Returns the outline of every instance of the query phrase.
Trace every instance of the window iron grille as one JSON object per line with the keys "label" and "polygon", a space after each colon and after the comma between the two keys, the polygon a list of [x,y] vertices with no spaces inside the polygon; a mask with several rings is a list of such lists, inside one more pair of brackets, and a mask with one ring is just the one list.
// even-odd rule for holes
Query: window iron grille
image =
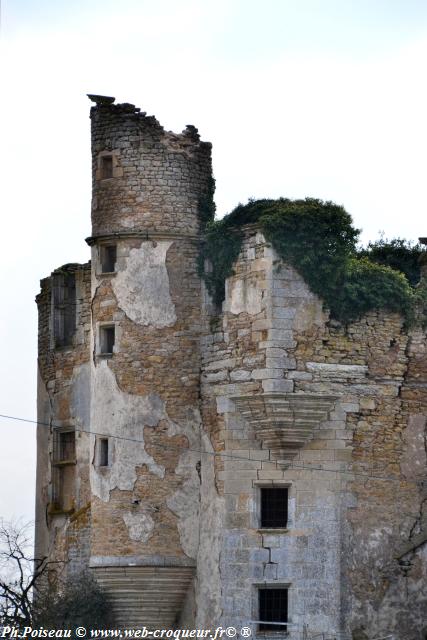
{"label": "window iron grille", "polygon": [[288,588],[263,588],[259,590],[259,617],[262,622],[259,625],[259,631],[283,631],[284,624],[288,624]]}
{"label": "window iron grille", "polygon": [[261,487],[261,528],[286,528],[288,521],[288,487]]}

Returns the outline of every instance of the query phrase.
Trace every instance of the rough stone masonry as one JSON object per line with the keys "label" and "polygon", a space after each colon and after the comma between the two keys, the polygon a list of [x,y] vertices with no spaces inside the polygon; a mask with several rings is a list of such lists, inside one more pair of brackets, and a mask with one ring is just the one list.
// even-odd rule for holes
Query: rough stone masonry
{"label": "rough stone masonry", "polygon": [[92,95],[92,235],[87,241],[93,254],[89,263],[64,265],[42,281],[39,296],[38,420],[51,426],[38,428],[36,552],[65,561],[67,580],[87,567],[110,594],[119,624],[126,627],[179,628],[250,627],[255,637],[282,636],[295,640],[317,634],[348,640],[366,640],[389,635],[398,640],[425,640],[427,599],[426,491],[427,335],[420,328],[406,331],[401,316],[375,312],[346,327],[334,322],[294,268],[281,263],[256,226],[245,226],[243,246],[226,286],[226,298],[221,310],[215,309],[198,273],[199,244],[203,236],[201,205],[212,185],[211,145],[200,140],[197,130],[189,125],[181,135],[168,132],[155,120],[130,104],[116,104],[113,98]]}

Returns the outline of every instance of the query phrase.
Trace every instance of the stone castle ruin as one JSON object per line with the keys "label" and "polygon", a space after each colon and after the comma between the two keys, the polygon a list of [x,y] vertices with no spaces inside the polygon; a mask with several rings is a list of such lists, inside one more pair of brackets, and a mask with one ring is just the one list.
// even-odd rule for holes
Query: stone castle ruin
{"label": "stone castle ruin", "polygon": [[115,104],[113,98],[92,95],[92,235],[87,240],[93,254],[87,264],[66,264],[41,281],[38,298],[39,320],[38,435],[36,519],[36,552],[66,562],[67,580],[88,567],[110,595],[119,624],[125,627],[180,628],[251,627],[254,637],[279,636],[295,640],[320,634],[345,640],[365,640],[387,636],[402,640],[425,640],[427,599],[426,490],[427,340],[422,328],[406,329],[401,315],[374,310],[346,326],[331,321],[321,301],[292,266],[282,263],[256,224],[243,227],[244,240],[220,310],[216,309],[198,272],[199,248],[203,233],[201,206],[212,190],[211,145],[201,141],[196,128],[189,126],[180,134],[173,134],[131,104]]}

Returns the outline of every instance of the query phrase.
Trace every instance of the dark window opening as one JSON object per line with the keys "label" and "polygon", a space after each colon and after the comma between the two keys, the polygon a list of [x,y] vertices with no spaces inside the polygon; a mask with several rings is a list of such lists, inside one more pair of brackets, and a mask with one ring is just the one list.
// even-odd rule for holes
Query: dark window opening
{"label": "dark window opening", "polygon": [[113,176],[113,159],[111,155],[109,156],[102,156],[101,159],[101,178],[103,179],[112,178]]}
{"label": "dark window opening", "polygon": [[259,627],[259,631],[268,630],[287,632],[287,625],[280,624],[280,625],[273,623],[284,623],[288,622],[288,588],[264,588],[259,590],[259,618],[260,622]]}
{"label": "dark window opening", "polygon": [[115,272],[116,264],[116,255],[117,257],[116,245],[107,245],[100,247],[101,265],[101,269],[102,273]]}
{"label": "dark window opening", "polygon": [[53,451],[54,463],[75,462],[75,431],[56,431],[54,435],[54,446]]}
{"label": "dark window opening", "polygon": [[76,326],[76,296],[75,273],[55,273],[53,277],[53,323],[54,341],[55,347],[71,346]]}
{"label": "dark window opening", "polygon": [[109,443],[107,438],[103,438],[99,440],[99,466],[107,467],[109,464]]}
{"label": "dark window opening", "polygon": [[288,487],[263,487],[261,490],[261,528],[286,528],[288,520]]}
{"label": "dark window opening", "polygon": [[75,464],[58,467],[53,467],[52,484],[53,489],[52,498],[52,502],[53,512],[69,512],[73,510],[75,506]]}
{"label": "dark window opening", "polygon": [[74,507],[75,495],[75,464],[76,460],[75,443],[75,431],[57,430],[54,432],[53,448],[52,487],[52,495],[53,511],[64,512],[72,511]]}
{"label": "dark window opening", "polygon": [[100,353],[105,354],[112,354],[115,342],[115,326],[106,326],[100,328]]}

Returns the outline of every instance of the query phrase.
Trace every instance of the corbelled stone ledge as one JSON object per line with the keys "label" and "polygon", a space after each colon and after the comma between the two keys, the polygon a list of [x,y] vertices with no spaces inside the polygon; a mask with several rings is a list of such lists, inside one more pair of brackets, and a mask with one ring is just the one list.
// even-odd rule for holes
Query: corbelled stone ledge
{"label": "corbelled stone ledge", "polygon": [[256,439],[261,441],[263,448],[270,449],[274,458],[285,466],[289,465],[300,449],[313,438],[314,432],[321,422],[326,419],[336,400],[336,396],[288,393],[284,394],[274,393],[261,395],[232,397],[232,399],[237,409],[254,430]]}

